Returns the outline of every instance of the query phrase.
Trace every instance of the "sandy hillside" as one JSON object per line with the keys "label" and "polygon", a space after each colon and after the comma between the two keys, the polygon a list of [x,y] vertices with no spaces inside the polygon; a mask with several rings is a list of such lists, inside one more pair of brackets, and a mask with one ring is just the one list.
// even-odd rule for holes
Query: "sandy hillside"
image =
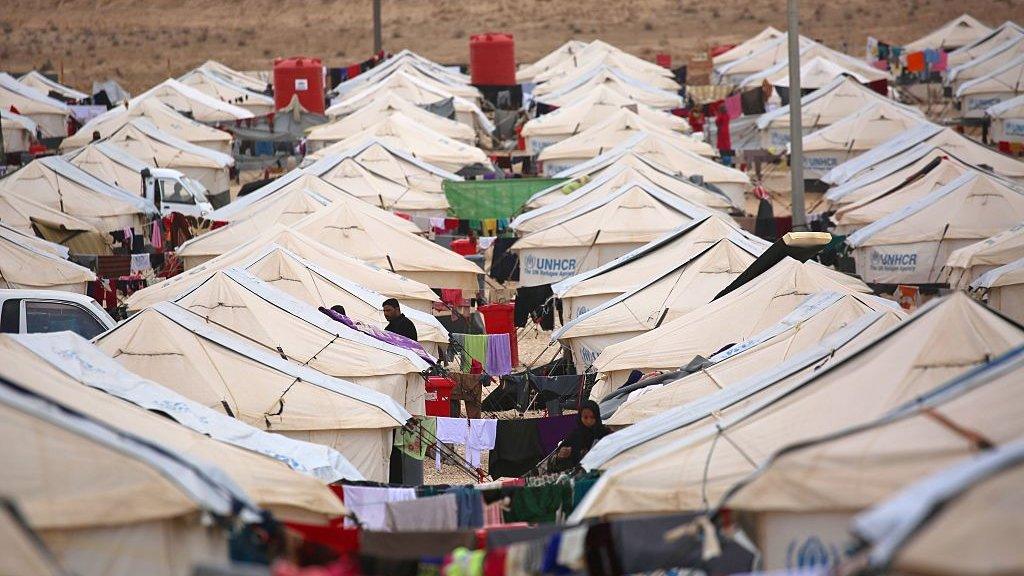
{"label": "sandy hillside", "polygon": [[[329,66],[343,66],[366,58],[372,49],[371,0],[330,1],[316,0],[262,0],[215,2],[156,0],[4,0],[0,16],[0,70],[21,72],[33,68],[63,69],[65,82],[86,89],[94,79],[116,77],[135,93],[213,57],[239,69],[267,69],[276,56],[305,55],[322,57]],[[599,37],[645,57],[668,51],[676,63],[698,59],[710,44],[739,41],[770,24],[782,28],[785,20],[784,0],[722,0],[715,2],[644,0],[625,2],[533,0],[478,2],[443,0],[383,0],[385,48],[395,50],[408,47],[443,63],[468,62],[468,36],[485,31],[513,32],[517,41],[517,60],[533,60],[571,37],[590,39]],[[942,0],[815,2],[802,2],[803,33],[859,55],[867,33],[895,43],[912,39],[966,10],[993,25],[1012,18],[1024,21],[1024,0],[973,0],[967,3]]]}

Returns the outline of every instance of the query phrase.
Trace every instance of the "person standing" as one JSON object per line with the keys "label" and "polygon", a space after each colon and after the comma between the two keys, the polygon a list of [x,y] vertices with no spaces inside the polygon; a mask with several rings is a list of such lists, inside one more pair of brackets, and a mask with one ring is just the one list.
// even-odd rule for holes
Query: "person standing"
{"label": "person standing", "polygon": [[418,341],[418,334],[415,325],[401,312],[400,303],[395,298],[389,298],[382,303],[384,315],[388,322],[385,330],[405,337],[413,341]]}
{"label": "person standing", "polygon": [[730,125],[730,116],[724,105],[719,105],[715,120],[717,132],[716,137],[717,147],[719,151],[722,164],[729,166],[733,166],[733,152],[731,148]]}

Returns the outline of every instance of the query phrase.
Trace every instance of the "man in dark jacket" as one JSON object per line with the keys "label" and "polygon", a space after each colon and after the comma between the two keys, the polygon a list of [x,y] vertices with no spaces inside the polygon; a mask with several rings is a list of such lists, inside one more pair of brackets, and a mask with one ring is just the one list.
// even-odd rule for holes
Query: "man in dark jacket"
{"label": "man in dark jacket", "polygon": [[389,298],[383,302],[383,310],[385,317],[389,322],[384,330],[406,337],[414,341],[418,341],[418,334],[413,322],[406,317],[401,311],[399,302],[393,298]]}

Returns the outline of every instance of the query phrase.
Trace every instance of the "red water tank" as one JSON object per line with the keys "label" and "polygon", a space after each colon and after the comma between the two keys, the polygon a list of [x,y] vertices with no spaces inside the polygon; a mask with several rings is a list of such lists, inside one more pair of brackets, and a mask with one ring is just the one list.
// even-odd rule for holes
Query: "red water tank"
{"label": "red water tank", "polygon": [[440,376],[430,376],[425,383],[425,411],[427,416],[442,417],[449,417],[451,414],[451,397],[455,384],[454,380]]}
{"label": "red water tank", "polygon": [[515,73],[515,67],[514,40],[512,35],[501,33],[487,33],[470,36],[470,61],[471,83],[480,86],[512,86],[516,84]]}
{"label": "red water tank", "polygon": [[509,335],[512,365],[516,367],[519,363],[518,351],[517,330],[514,321],[514,303],[497,303],[477,306],[477,310],[483,315],[486,334],[499,334],[504,333]]}
{"label": "red water tank", "polygon": [[324,76],[324,69],[321,60],[315,58],[295,57],[283,59],[279,58],[274,61],[273,77],[275,104],[276,109],[280,109],[288,105],[291,101],[293,96],[297,95],[302,106],[311,112],[323,113],[325,109]]}
{"label": "red water tank", "polygon": [[477,252],[477,244],[469,238],[460,238],[452,241],[450,247],[452,251],[464,256],[475,255]]}

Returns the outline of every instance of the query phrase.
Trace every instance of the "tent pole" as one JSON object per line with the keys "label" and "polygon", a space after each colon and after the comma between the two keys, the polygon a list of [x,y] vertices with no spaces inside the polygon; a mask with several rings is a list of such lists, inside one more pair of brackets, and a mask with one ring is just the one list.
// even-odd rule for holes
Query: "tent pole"
{"label": "tent pole", "polygon": [[789,81],[790,145],[791,196],[792,230],[802,231],[807,229],[805,208],[803,169],[801,91],[799,37],[799,23],[798,0],[787,0],[788,32],[788,61]]}
{"label": "tent pole", "polygon": [[378,53],[383,49],[382,42],[381,13],[381,0],[373,0],[373,27],[374,49],[374,54]]}

